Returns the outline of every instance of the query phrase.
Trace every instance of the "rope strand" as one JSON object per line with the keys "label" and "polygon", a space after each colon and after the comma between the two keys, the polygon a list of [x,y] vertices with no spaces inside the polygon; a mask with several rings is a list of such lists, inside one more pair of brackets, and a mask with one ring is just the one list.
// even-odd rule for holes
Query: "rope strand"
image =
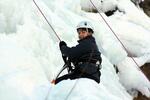
{"label": "rope strand", "polygon": [[[40,8],[35,1],[36,0],[33,0],[34,3],[44,18],[48,24],[55,34],[59,41],[61,41],[61,40],[56,32],[53,27],[49,22],[44,14]],[[45,100],[47,100],[49,96],[49,94],[51,90],[52,86],[51,88],[49,88],[48,92],[45,98]]]}
{"label": "rope strand", "polygon": [[56,32],[53,27],[49,22],[44,14],[41,10],[40,8],[35,1],[36,0],[33,0],[34,3],[44,18],[48,24],[55,34],[56,36],[59,40],[60,42],[61,40]]}
{"label": "rope strand", "polygon": [[[122,46],[127,53],[128,51],[122,42],[113,30],[106,20],[99,11],[97,7],[96,7],[92,1],[93,0],[90,0],[91,3],[96,10],[97,8],[97,10],[99,14],[102,18],[111,31],[115,36]],[[137,69],[140,71],[141,71],[140,68],[140,67],[133,57],[131,57],[131,58],[136,65],[137,65]]]}

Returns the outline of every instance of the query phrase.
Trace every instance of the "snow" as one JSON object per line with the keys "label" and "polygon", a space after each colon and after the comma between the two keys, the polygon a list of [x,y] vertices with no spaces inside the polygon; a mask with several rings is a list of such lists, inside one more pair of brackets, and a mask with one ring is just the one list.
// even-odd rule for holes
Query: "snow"
{"label": "snow", "polygon": [[[149,81],[142,72],[133,61],[131,58],[127,57],[125,60],[117,65],[119,70],[120,70],[119,73],[119,78],[121,82],[128,90],[135,89],[136,89],[142,92],[142,94],[148,96],[146,97],[150,97],[150,90],[149,92],[150,87],[150,83]],[[126,66],[127,65],[129,66]]]}
{"label": "snow", "polygon": [[0,61],[1,66],[0,69],[0,86],[1,84],[0,91],[0,96],[1,100],[12,100],[10,99],[17,100],[22,100],[26,99],[31,100],[40,100],[44,99],[46,94],[44,94],[48,91],[49,85],[49,83],[43,70],[37,61],[32,55],[28,53],[20,46],[19,46],[17,41],[16,40],[15,35],[11,36],[1,35],[0,45],[0,51],[1,49],[0,56],[1,54]]}
{"label": "snow", "polygon": [[[64,100],[66,100],[66,97],[69,100],[81,100],[85,99],[86,100],[90,100],[94,99],[95,100],[99,100],[101,98],[104,100],[110,100],[108,99],[119,100],[123,99],[125,100],[130,98],[128,98],[123,95],[121,96],[123,97],[119,97],[115,96],[111,93],[108,90],[103,84],[102,82],[101,85],[99,85],[95,82],[92,80],[86,79],[82,79],[82,78],[78,80],[74,80],[72,81],[68,80],[64,81],[57,85],[53,87],[51,91],[52,91],[51,94],[50,94],[48,99],[51,100],[60,100],[60,98]],[[70,97],[67,97],[70,91],[71,91],[70,87],[73,87],[76,82],[76,86],[73,90],[69,96]],[[79,91],[81,91],[82,89],[82,92],[79,93]],[[106,97],[106,94],[110,94],[108,95]],[[61,97],[57,96],[60,95]],[[85,84],[86,81],[86,86]],[[120,95],[119,91],[118,92]],[[101,92],[102,91],[104,92]]]}
{"label": "snow", "polygon": [[92,9],[96,10],[94,6],[93,8],[93,4],[92,6],[91,2],[97,5],[95,5],[100,11],[105,12],[106,12],[110,10],[114,10],[116,8],[117,4],[117,0],[81,0],[82,2],[81,3],[82,9],[89,11],[93,10]]}
{"label": "snow", "polygon": [[[129,52],[126,52],[122,46],[99,15],[98,13],[89,13],[82,10],[94,9],[88,0],[68,0],[70,1],[62,0],[35,0],[62,40],[66,41],[69,46],[73,46],[78,43],[75,41],[78,39],[77,34],[75,29],[78,22],[85,20],[91,21],[95,28],[95,36],[99,48],[102,53],[103,63],[102,61],[101,78],[101,82],[98,84],[92,80],[83,78],[74,80],[66,80],[61,82],[57,85],[50,84],[50,82],[61,68],[63,65],[63,60],[62,60],[58,45],[59,41],[52,30],[48,25],[34,4],[32,0],[1,0],[0,3],[0,86],[0,100],[60,100],[65,99],[68,95],[68,100],[100,100],[98,99],[107,100],[132,100],[135,95],[133,95],[132,90],[140,92],[150,98],[150,83],[144,74],[137,68],[150,61],[150,33],[149,35],[150,27],[150,19],[142,11],[135,7],[133,3],[129,0],[101,0],[101,2],[95,0],[94,3],[100,9],[101,13],[111,26],[125,46]],[[103,12],[116,8],[117,6],[119,10],[114,15],[107,17]],[[119,72],[117,75],[113,66],[114,64],[118,67]],[[139,66],[136,65],[129,56],[133,56]],[[70,95],[69,94],[70,90],[74,87],[74,88]]]}
{"label": "snow", "polygon": [[[74,87],[74,88],[70,95],[69,96],[68,100],[77,100],[75,99],[81,100],[85,99],[88,100],[92,100],[90,99],[94,98],[94,100],[99,100],[101,97],[104,100],[114,99],[115,100],[132,100],[132,98],[125,90],[119,82],[119,78],[118,77],[115,73],[116,73],[114,69],[112,64],[107,60],[105,56],[102,56],[103,58],[101,73],[102,73],[101,79],[101,83],[99,84],[92,80],[82,78],[80,79],[72,80],[70,81],[69,79],[61,82],[54,86],[52,88],[49,95],[49,99],[47,100],[61,100],[61,99],[65,100],[67,97],[72,88]],[[56,97],[59,95],[61,97]],[[115,83],[113,84],[110,83]],[[108,81],[109,79],[109,83]],[[117,85],[117,87],[115,86]],[[113,92],[112,90],[113,88]],[[75,87],[74,86],[75,84]]]}

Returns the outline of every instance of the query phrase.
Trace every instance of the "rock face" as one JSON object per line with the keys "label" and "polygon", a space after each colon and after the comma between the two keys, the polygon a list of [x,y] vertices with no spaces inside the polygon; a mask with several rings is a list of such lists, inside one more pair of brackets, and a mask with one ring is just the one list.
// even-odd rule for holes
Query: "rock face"
{"label": "rock face", "polygon": [[143,8],[144,12],[150,17],[150,0],[144,0],[144,1],[140,3],[140,7]]}
{"label": "rock face", "polygon": [[[141,67],[141,69],[145,75],[146,75],[149,80],[150,80],[150,63],[147,63]],[[134,98],[134,100],[150,100],[150,98],[148,98],[144,96],[140,93],[139,93],[137,98]]]}

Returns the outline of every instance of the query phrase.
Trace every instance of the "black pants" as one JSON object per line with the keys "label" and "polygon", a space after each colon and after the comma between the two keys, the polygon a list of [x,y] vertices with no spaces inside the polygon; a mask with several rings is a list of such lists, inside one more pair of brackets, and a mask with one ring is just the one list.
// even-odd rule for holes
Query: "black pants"
{"label": "black pants", "polygon": [[98,83],[100,83],[100,78],[98,79],[94,77],[91,75],[84,74],[72,72],[72,73],[67,74],[60,77],[56,79],[55,84],[56,84],[62,81],[63,80],[72,79],[70,80],[81,78],[88,78],[94,80]]}

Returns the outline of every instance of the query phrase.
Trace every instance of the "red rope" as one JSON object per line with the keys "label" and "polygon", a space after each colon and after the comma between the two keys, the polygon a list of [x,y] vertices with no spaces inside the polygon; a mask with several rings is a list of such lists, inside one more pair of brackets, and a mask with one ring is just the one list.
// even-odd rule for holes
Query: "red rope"
{"label": "red rope", "polygon": [[[106,20],[99,11],[97,7],[96,7],[92,1],[93,0],[90,0],[90,1],[95,9],[97,9],[97,10],[99,14],[102,18],[111,31],[113,33],[117,39],[121,44],[126,52],[128,52],[128,51],[122,42],[113,30]],[[138,69],[139,70],[141,69],[138,67],[140,67],[133,57],[131,57],[135,64],[137,65]]]}
{"label": "red rope", "polygon": [[44,18],[48,24],[54,32],[56,36],[59,40],[60,42],[61,40],[56,32],[52,26],[49,22],[44,14],[41,10],[40,8],[35,1],[36,0],[33,0],[34,3]]}

